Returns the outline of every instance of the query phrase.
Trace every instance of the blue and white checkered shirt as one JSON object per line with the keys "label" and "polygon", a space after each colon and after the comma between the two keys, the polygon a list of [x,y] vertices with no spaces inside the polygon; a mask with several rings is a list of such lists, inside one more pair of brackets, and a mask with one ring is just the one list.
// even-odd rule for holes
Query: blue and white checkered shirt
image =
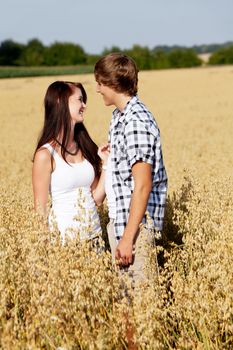
{"label": "blue and white checkered shirt", "polygon": [[[154,225],[157,230],[162,230],[167,189],[167,176],[163,161],[160,139],[160,132],[152,114],[148,110],[140,100],[135,95],[127,104],[122,113],[117,109],[114,110],[110,127],[109,134],[111,150],[112,172],[112,177],[113,187],[116,199],[116,210],[115,231],[117,240],[121,239],[128,220],[131,199],[134,187],[134,182],[132,174],[132,166],[138,161],[140,161],[151,164],[153,185],[149,198],[146,211],[148,211],[154,222]],[[145,216],[143,221],[145,224]]]}

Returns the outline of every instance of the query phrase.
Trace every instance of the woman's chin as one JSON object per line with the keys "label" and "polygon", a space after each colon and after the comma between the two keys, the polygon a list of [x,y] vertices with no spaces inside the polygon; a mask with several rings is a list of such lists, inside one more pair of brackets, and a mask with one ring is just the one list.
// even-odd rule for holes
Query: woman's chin
{"label": "woman's chin", "polygon": [[77,120],[76,119],[76,124],[83,123],[84,119],[85,118],[81,117]]}

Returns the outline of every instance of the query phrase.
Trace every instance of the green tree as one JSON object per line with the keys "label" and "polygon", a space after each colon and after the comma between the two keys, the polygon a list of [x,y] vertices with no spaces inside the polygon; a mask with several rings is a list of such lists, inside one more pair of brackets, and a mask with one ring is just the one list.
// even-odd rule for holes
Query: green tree
{"label": "green tree", "polygon": [[137,65],[140,70],[148,69],[152,69],[153,67],[153,57],[148,47],[142,47],[138,45],[134,45],[131,49],[125,50],[125,53],[134,59]]}
{"label": "green tree", "polygon": [[169,53],[168,54],[168,59],[170,63],[170,67],[174,68],[191,67],[199,66],[203,63],[202,62],[198,57],[196,53],[191,49],[187,49],[185,50],[175,50]]}
{"label": "green tree", "polygon": [[22,54],[24,47],[24,45],[17,43],[12,40],[9,39],[2,42],[0,46],[0,65],[7,66],[12,66],[16,65],[16,66],[20,64],[20,58]]}
{"label": "green tree", "polygon": [[233,44],[232,46],[225,48],[219,50],[212,54],[209,60],[209,64],[212,65],[220,65],[229,64],[233,64]]}
{"label": "green tree", "polygon": [[20,61],[22,66],[40,66],[44,64],[44,58],[45,48],[41,42],[37,39],[31,39],[27,44],[25,48],[22,53]]}
{"label": "green tree", "polygon": [[153,59],[152,68],[155,69],[165,69],[170,67],[170,63],[168,58],[168,54],[165,52],[161,50],[157,50],[153,52],[152,51]]}
{"label": "green tree", "polygon": [[96,62],[100,59],[102,55],[93,54],[89,54],[88,53],[87,58],[86,64],[89,65],[95,65]]}
{"label": "green tree", "polygon": [[104,56],[110,53],[115,52],[122,52],[124,51],[117,46],[113,46],[110,48],[106,48],[102,51],[101,56]]}
{"label": "green tree", "polygon": [[70,43],[62,43],[56,42],[53,44],[45,50],[45,64],[49,66],[64,65],[68,65],[85,64],[87,60],[87,55],[81,46]]}

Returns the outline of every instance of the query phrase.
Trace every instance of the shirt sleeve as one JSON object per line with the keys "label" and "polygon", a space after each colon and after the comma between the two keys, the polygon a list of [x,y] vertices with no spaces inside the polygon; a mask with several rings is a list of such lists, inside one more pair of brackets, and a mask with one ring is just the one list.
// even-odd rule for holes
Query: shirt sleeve
{"label": "shirt sleeve", "polygon": [[139,120],[132,119],[126,126],[125,131],[125,137],[127,157],[131,167],[138,161],[140,161],[151,164],[155,163],[156,151],[156,145],[159,141],[159,130],[152,126],[150,127],[146,124]]}

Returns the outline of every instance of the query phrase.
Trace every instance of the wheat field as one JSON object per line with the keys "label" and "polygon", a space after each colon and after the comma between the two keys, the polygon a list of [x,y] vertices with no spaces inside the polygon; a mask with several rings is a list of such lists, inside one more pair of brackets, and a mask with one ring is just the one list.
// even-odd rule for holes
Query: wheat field
{"label": "wheat field", "polygon": [[[58,234],[48,232],[45,223],[33,212],[31,181],[32,154],[43,122],[43,98],[48,85],[55,80],[79,81],[84,85],[88,96],[85,124],[98,145],[106,140],[112,108],[103,106],[102,97],[95,92],[94,75],[87,75],[10,79],[0,79],[0,138],[1,142],[0,165],[1,182],[0,251],[0,349],[189,349],[233,349],[233,341],[233,181],[233,137],[233,66],[139,72],[139,96],[154,114],[161,131],[164,159],[169,179],[169,191],[163,237],[148,259],[148,284],[135,293],[129,289],[127,298],[120,278],[111,264],[111,255],[107,252],[97,256],[79,242],[60,248]],[[133,331],[131,341],[127,332],[126,313]],[[101,214],[103,224],[107,221],[105,208]]]}

